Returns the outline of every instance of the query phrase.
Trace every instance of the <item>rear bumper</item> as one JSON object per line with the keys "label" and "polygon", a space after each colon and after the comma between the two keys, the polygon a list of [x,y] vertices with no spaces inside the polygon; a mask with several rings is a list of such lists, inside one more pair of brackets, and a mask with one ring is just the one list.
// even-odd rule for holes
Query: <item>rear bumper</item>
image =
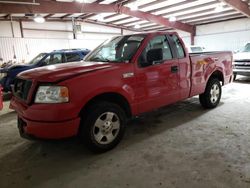
{"label": "rear bumper", "polygon": [[79,118],[67,121],[61,122],[37,122],[18,117],[18,127],[20,135],[25,138],[30,138],[55,139],[59,139],[71,137],[77,135],[79,126],[80,120]]}

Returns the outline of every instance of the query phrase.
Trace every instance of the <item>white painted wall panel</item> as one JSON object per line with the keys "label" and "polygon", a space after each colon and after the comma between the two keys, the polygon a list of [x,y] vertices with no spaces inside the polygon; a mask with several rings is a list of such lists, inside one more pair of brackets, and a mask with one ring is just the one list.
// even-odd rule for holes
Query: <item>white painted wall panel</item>
{"label": "white painted wall panel", "polygon": [[10,22],[4,21],[5,22],[0,22],[0,36],[5,37],[12,37],[11,25]]}
{"label": "white painted wall panel", "polygon": [[27,61],[29,60],[38,54],[42,52],[49,52],[55,49],[58,49],[69,48],[69,41],[65,39],[66,40],[56,39],[33,39],[13,38],[9,38],[5,37],[7,38],[0,38],[0,58],[3,58],[4,61],[13,60],[14,60],[14,55],[16,55],[16,59],[19,63],[23,60]]}
{"label": "white painted wall panel", "polygon": [[64,32],[48,31],[38,31],[28,30],[24,30],[24,38],[33,38],[50,39],[73,39],[73,34],[69,32]]}
{"label": "white painted wall panel", "polygon": [[240,49],[244,46],[246,42],[250,41],[250,19],[246,18],[247,19],[241,19],[223,22],[205,25],[197,26],[197,35],[195,38],[195,44],[204,46],[207,50],[229,50],[233,51],[239,49]]}

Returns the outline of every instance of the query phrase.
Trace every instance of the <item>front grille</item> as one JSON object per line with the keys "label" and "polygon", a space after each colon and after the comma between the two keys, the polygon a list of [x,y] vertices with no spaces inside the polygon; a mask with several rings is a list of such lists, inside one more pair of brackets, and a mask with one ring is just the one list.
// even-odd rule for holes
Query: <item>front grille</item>
{"label": "front grille", "polygon": [[250,63],[250,59],[243,59],[239,60],[235,60],[235,62],[241,62],[245,63],[246,62]]}
{"label": "front grille", "polygon": [[13,92],[14,96],[15,96],[25,101],[28,99],[29,92],[32,85],[32,81],[20,79],[17,78],[14,83]]}
{"label": "front grille", "polygon": [[235,65],[234,68],[239,69],[245,69],[243,70],[248,69],[250,70],[250,66],[245,66],[239,65]]}
{"label": "front grille", "polygon": [[237,69],[250,69],[250,62],[248,61],[242,61],[238,60],[234,62],[234,67]]}

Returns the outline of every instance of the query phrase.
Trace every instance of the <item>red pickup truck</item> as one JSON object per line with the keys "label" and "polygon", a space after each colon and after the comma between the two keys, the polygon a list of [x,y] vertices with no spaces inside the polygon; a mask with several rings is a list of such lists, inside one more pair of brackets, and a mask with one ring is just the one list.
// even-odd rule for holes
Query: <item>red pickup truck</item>
{"label": "red pickup truck", "polygon": [[86,56],[83,63],[70,63],[62,65],[52,65],[27,71],[19,74],[12,88],[13,96],[10,107],[16,110],[18,115],[18,126],[21,136],[28,138],[58,139],[78,135],[83,139],[88,147],[94,151],[103,152],[111,149],[118,144],[124,133],[127,119],[193,96],[199,95],[201,104],[206,108],[213,108],[217,106],[221,97],[221,86],[230,83],[232,79],[232,52],[213,52],[189,54],[177,33],[155,32],[114,37],[102,44]]}

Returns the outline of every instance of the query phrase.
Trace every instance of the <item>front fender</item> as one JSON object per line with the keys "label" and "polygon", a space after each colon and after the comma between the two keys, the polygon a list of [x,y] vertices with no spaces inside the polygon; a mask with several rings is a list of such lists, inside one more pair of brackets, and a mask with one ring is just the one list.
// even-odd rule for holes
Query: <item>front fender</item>
{"label": "front fender", "polygon": [[96,90],[94,90],[86,95],[83,100],[81,104],[84,106],[92,99],[100,95],[107,93],[111,93],[118,94],[125,98],[130,106],[133,115],[134,114],[138,111],[137,110],[135,107],[135,93],[131,86],[125,84],[121,87],[107,87],[99,88]]}

